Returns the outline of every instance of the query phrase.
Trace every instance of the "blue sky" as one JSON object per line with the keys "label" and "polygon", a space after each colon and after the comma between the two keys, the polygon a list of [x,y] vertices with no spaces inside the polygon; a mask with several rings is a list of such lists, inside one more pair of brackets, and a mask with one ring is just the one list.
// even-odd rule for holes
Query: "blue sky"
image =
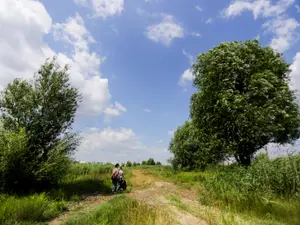
{"label": "blue sky", "polygon": [[139,161],[151,157],[163,162],[172,156],[167,149],[173,131],[189,117],[189,108],[190,96],[195,90],[192,85],[193,76],[189,68],[197,55],[208,50],[224,41],[259,39],[262,45],[270,45],[283,54],[287,61],[292,64],[291,85],[294,89],[300,89],[300,82],[298,78],[300,71],[300,44],[299,40],[300,22],[300,2],[296,0],[251,0],[229,1],[179,0],[175,1],[159,0],[45,0],[38,1],[30,0],[3,0],[0,4],[0,25],[3,29],[0,40],[0,48],[5,50],[0,53],[0,89],[17,76],[27,80],[47,57],[57,54],[59,63],[71,65],[71,81],[83,94],[83,103],[79,110],[74,127],[83,137],[83,141],[76,154],[76,159],[84,161]]}

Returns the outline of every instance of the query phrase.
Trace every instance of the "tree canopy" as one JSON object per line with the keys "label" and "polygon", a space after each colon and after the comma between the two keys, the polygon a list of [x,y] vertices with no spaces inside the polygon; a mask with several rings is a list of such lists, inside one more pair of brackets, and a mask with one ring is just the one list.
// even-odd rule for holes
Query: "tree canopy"
{"label": "tree canopy", "polygon": [[170,162],[177,167],[181,168],[185,170],[190,170],[199,169],[203,170],[208,164],[216,162],[221,158],[221,154],[216,147],[211,145],[211,143],[207,141],[207,136],[205,135],[198,129],[193,125],[192,121],[187,121],[175,131],[174,136],[171,141],[169,146],[169,150],[173,153],[174,157]]}
{"label": "tree canopy", "polygon": [[300,123],[299,108],[295,100],[296,98],[294,92],[289,89],[289,64],[285,62],[281,55],[269,47],[263,47],[256,41],[246,41],[244,42],[237,42],[223,43],[205,53],[199,55],[196,62],[193,66],[193,73],[195,76],[194,84],[198,91],[191,97],[190,114],[195,127],[208,136],[210,142],[215,142],[224,152],[234,156],[239,163],[243,165],[249,165],[255,152],[271,142],[282,144],[291,143],[300,137],[299,128]]}
{"label": "tree canopy", "polygon": [[[77,89],[72,86],[69,81],[68,67],[61,68],[56,62],[54,58],[53,60],[47,60],[45,64],[41,66],[31,82],[17,79],[7,86],[0,98],[0,107],[3,126],[8,135],[2,137],[2,141],[10,137],[15,138],[12,132],[18,133],[22,132],[26,137],[26,148],[22,148],[24,157],[18,160],[26,161],[26,167],[27,175],[22,176],[24,182],[14,181],[17,186],[24,188],[31,183],[56,183],[63,174],[69,158],[74,151],[78,143],[78,139],[72,131],[72,124],[81,99]],[[5,154],[6,148],[1,148],[1,154]],[[11,176],[18,177],[17,170]]]}

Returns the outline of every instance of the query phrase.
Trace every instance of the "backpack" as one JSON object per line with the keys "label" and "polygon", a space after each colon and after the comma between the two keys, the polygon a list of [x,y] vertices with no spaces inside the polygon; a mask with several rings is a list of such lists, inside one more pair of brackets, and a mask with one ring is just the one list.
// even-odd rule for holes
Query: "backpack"
{"label": "backpack", "polygon": [[114,169],[114,171],[111,177],[111,181],[112,180],[114,181],[118,179],[118,171]]}

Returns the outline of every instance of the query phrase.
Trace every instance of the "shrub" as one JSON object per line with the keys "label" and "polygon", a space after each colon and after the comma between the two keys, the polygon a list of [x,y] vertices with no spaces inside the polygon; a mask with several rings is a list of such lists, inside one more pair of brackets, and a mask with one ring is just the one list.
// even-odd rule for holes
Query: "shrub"
{"label": "shrub", "polygon": [[126,167],[132,167],[132,163],[129,161],[126,162]]}
{"label": "shrub", "polygon": [[149,158],[147,161],[147,165],[155,165],[155,162],[153,158]]}

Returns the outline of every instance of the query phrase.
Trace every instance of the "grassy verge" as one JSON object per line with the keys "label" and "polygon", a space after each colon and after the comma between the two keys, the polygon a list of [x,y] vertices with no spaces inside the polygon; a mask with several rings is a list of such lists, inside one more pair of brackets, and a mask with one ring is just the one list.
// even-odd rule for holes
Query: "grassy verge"
{"label": "grassy verge", "polygon": [[[286,157],[270,160],[263,155],[261,155],[254,161],[253,165],[248,168],[243,168],[236,166],[220,166],[211,168],[204,172],[173,172],[171,167],[145,167],[146,171],[176,183],[185,188],[191,188],[198,187],[199,200],[202,205],[215,208],[223,212],[223,215],[229,215],[221,221],[216,224],[231,224],[227,222],[230,221],[234,224],[241,224],[237,218],[249,218],[250,224],[283,224],[296,225],[300,224],[300,156]],[[258,223],[251,223],[251,221],[265,221]]]}
{"label": "grassy verge", "polygon": [[58,188],[49,191],[44,193],[38,193],[27,196],[22,196],[0,195],[0,224],[11,225],[22,225],[45,224],[50,220],[66,210],[69,205],[86,197],[94,193],[109,194],[111,193],[111,188],[110,173],[113,165],[87,164],[74,164],[70,170],[67,176]]}
{"label": "grassy verge", "polygon": [[88,225],[95,225],[93,224],[102,225],[142,225],[152,225],[156,224],[167,225],[175,224],[169,216],[168,214],[164,213],[164,211],[160,209],[146,205],[135,200],[124,196],[119,196],[112,199],[108,202],[101,206],[96,207],[87,212],[82,213],[78,214],[67,221],[64,225],[79,225],[83,224]]}

